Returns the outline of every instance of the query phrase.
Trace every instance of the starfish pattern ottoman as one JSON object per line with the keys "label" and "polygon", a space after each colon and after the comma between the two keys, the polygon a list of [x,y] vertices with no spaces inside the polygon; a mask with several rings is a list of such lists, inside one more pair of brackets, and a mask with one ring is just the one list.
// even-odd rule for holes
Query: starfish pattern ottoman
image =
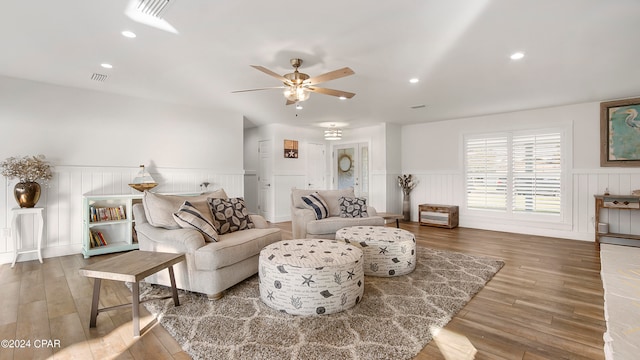
{"label": "starfish pattern ottoman", "polygon": [[336,233],[335,239],[344,241],[349,244],[355,245],[361,248],[364,254],[364,273],[368,276],[388,277],[404,275],[414,271],[416,264],[416,242],[414,234],[406,230],[381,226],[353,226],[340,229]]}
{"label": "starfish pattern ottoman", "polygon": [[351,308],[361,300],[364,290],[363,253],[358,247],[335,240],[304,239],[302,240],[284,240],[268,245],[261,250],[259,258],[259,277],[260,299],[267,305],[277,310],[296,315],[331,314]]}

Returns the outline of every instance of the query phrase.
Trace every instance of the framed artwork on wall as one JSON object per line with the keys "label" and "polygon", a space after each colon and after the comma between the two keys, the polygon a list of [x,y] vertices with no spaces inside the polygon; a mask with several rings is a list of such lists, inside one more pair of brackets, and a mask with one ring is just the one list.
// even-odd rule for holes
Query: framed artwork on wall
{"label": "framed artwork on wall", "polygon": [[600,113],[601,122],[600,127],[601,137],[600,154],[602,167],[640,167],[640,118],[638,115],[640,112],[640,98],[634,98],[600,103]]}
{"label": "framed artwork on wall", "polygon": [[284,157],[287,158],[298,158],[298,141],[296,140],[284,140]]}

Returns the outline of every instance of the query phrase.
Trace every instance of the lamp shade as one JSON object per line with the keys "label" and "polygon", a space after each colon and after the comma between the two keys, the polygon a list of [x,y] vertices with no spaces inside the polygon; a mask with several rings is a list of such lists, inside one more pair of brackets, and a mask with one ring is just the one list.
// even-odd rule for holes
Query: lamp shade
{"label": "lamp shade", "polygon": [[310,96],[310,91],[304,87],[295,85],[289,87],[284,90],[284,96],[290,101],[296,102],[297,101],[303,101],[307,100]]}

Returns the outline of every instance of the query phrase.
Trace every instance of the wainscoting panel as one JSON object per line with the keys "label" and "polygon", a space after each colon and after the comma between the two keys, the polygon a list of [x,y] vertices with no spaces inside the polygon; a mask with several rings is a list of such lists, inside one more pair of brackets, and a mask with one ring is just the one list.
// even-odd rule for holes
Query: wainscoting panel
{"label": "wainscoting panel", "polygon": [[418,205],[426,203],[452,205],[461,205],[464,201],[464,185],[462,175],[456,172],[441,172],[425,173],[411,172],[418,184],[410,194],[411,200],[411,221],[418,221]]}
{"label": "wainscoting panel", "polygon": [[278,174],[274,176],[273,186],[274,184],[274,201],[275,211],[274,222],[291,221],[291,211],[290,207],[291,203],[291,188],[306,189],[306,174]]}
{"label": "wainscoting panel", "polygon": [[[471,224],[476,227],[492,230],[516,232],[581,240],[593,241],[595,232],[595,207],[594,194],[603,194],[607,189],[610,194],[620,195],[629,194],[634,190],[640,189],[640,170],[636,169],[601,169],[574,170],[571,177],[572,182],[568,188],[572,189],[571,195],[572,224],[569,230],[542,226],[533,222],[521,221],[514,225],[510,226],[493,222],[482,223],[476,221]],[[464,186],[464,177],[461,173],[441,171],[435,172],[424,172],[415,171],[406,173],[412,173],[419,183],[411,194],[411,201],[412,221],[418,221],[417,206],[422,203],[433,203],[463,206],[465,193]],[[611,209],[602,211],[600,221],[608,224],[611,232],[627,233],[640,235],[640,211],[618,210]],[[465,222],[464,215],[461,215],[461,223]]]}
{"label": "wainscoting panel", "polygon": [[[80,253],[82,242],[82,194],[99,195],[128,194],[139,193],[127,186],[139,171],[139,167],[90,167],[56,166],[54,176],[47,186],[42,185],[42,194],[37,206],[45,208],[44,214],[45,222],[43,238],[43,257],[49,257]],[[244,188],[244,175],[242,171],[217,171],[206,169],[175,169],[163,168],[154,170],[150,173],[159,184],[153,191],[161,193],[192,193],[223,188],[230,197],[243,196]],[[11,208],[17,207],[12,190],[17,180],[8,181],[2,176],[0,184],[7,190],[0,193],[0,263],[8,263],[12,261],[13,244],[10,236],[5,236],[5,230],[11,226]],[[24,216],[20,228],[23,240],[22,249],[35,247],[34,241],[36,225],[32,217]],[[20,255],[19,261],[38,258],[36,254]],[[201,186],[202,182],[209,182],[208,188]]]}
{"label": "wainscoting panel", "polygon": [[[605,172],[610,170],[596,169],[598,170],[584,170],[574,171],[574,230],[582,235],[588,234],[592,240],[595,233],[595,205],[594,194],[604,194],[606,190],[613,195],[629,195],[634,190],[640,189],[640,170],[616,169],[617,173]],[[630,210],[602,209],[600,216],[600,222],[608,224],[611,232],[636,234],[640,236],[640,210]]]}

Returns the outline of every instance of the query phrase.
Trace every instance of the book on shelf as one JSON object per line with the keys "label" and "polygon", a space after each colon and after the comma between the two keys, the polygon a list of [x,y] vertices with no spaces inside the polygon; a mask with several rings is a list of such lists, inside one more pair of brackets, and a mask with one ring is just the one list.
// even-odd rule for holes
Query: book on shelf
{"label": "book on shelf", "polygon": [[89,207],[90,217],[90,222],[113,221],[122,220],[126,220],[126,213],[124,205],[120,205],[116,207],[97,207],[91,206]]}
{"label": "book on shelf", "polygon": [[98,247],[107,245],[108,243],[103,233],[99,231],[95,230],[91,230],[89,234],[90,234],[90,239],[91,247]]}

